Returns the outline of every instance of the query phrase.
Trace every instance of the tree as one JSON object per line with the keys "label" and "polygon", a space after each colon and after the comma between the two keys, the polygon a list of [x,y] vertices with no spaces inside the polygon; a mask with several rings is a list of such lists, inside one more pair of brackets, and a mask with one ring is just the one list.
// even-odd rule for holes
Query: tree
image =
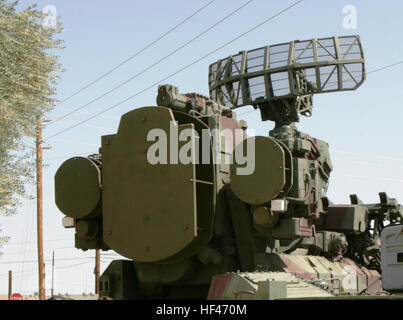
{"label": "tree", "polygon": [[[0,214],[6,215],[15,214],[22,198],[27,196],[25,185],[32,181],[35,169],[34,146],[33,138],[36,134],[36,126],[38,118],[55,107],[55,87],[58,78],[57,74],[62,70],[58,62],[58,57],[49,53],[55,49],[61,49],[62,41],[54,38],[56,34],[63,32],[59,23],[53,29],[42,25],[43,14],[36,9],[36,4],[18,12],[17,10],[18,1],[10,3],[6,0],[0,0]],[[0,246],[4,242],[5,238],[0,238]]]}

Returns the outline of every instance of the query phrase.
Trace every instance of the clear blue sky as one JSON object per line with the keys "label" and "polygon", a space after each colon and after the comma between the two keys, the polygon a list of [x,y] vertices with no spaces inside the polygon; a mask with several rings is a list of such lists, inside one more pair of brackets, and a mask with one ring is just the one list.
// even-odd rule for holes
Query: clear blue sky
{"label": "clear blue sky", "polygon": [[[367,80],[357,91],[314,96],[313,118],[302,118],[298,126],[300,130],[328,142],[334,167],[328,195],[334,203],[349,203],[348,195],[356,192],[364,202],[378,202],[378,191],[384,191],[403,202],[403,159],[402,136],[403,106],[401,101],[403,64],[369,75]],[[65,70],[57,88],[57,98],[61,100],[133,54],[209,1],[208,0],[186,1],[182,0],[116,1],[37,1],[39,9],[48,4],[54,5],[65,28],[61,38],[65,40],[65,49],[57,53]],[[208,95],[207,71],[209,65],[219,59],[242,50],[299,39],[340,35],[360,34],[363,43],[368,71],[403,60],[402,22],[403,2],[398,0],[375,1],[361,0],[338,1],[306,0],[277,18],[167,81],[178,86],[182,92],[198,92]],[[54,249],[57,259],[76,259],[72,260],[57,260],[56,292],[80,293],[94,291],[93,260],[82,258],[94,256],[94,252],[83,252],[74,248],[73,231],[64,229],[61,225],[62,215],[55,206],[53,181],[55,172],[62,162],[71,156],[97,152],[101,135],[115,133],[122,114],[134,108],[155,104],[156,89],[152,89],[87,123],[49,140],[52,149],[43,152],[48,167],[44,171],[44,219],[45,259],[50,259]],[[188,64],[288,6],[295,1],[255,0],[229,19],[161,64],[92,105],[44,130],[45,138],[102,110],[131,95]],[[245,0],[216,0],[216,2],[161,41],[100,82],[55,109],[48,117],[55,119],[101,94],[148,66],[187,41],[247,1]],[[7,271],[15,271],[14,292],[31,293],[37,290],[36,263],[4,263],[8,261],[36,260],[36,234],[35,201],[24,201],[18,215],[11,217],[0,217],[1,234],[11,236],[11,242],[3,248],[4,255],[0,259],[0,293],[7,293]],[[258,111],[242,116],[258,135],[266,135],[273,125],[269,122],[261,123]],[[343,25],[343,8],[346,4],[357,7],[358,25],[356,30],[344,30]],[[21,7],[29,5],[32,1],[25,0],[20,3]],[[244,112],[252,108],[246,107],[239,111]],[[102,262],[102,271],[108,263]],[[111,260],[105,256],[102,261]]]}

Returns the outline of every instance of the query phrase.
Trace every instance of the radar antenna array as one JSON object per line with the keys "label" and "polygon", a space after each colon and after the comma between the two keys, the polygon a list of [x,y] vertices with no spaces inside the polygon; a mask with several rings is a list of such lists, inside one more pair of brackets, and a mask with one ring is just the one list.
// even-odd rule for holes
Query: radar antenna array
{"label": "radar antenna array", "polygon": [[209,82],[210,98],[233,109],[247,105],[251,105],[261,110],[262,120],[270,120],[282,123],[298,121],[298,114],[310,117],[312,110],[312,95],[318,93],[355,90],[365,81],[365,63],[361,41],[359,35],[303,40],[297,40],[285,43],[268,46],[248,51],[243,51],[211,64],[209,68]]}

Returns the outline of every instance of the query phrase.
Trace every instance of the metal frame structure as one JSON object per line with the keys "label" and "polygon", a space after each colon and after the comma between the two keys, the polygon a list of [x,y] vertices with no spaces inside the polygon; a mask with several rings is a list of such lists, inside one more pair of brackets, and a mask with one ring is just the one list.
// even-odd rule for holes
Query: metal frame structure
{"label": "metal frame structure", "polygon": [[285,101],[292,102],[295,106],[298,113],[309,115],[312,107],[312,94],[319,93],[354,90],[362,84],[366,77],[364,58],[361,41],[359,35],[303,40],[298,40],[241,52],[218,61],[209,67],[209,87],[211,99],[231,108],[236,108],[247,105],[257,106],[263,102]]}

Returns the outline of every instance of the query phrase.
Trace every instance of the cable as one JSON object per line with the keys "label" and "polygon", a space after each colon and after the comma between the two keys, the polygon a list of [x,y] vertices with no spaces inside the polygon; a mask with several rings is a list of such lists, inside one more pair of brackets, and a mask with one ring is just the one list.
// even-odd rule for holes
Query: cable
{"label": "cable", "polygon": [[[70,238],[66,238],[62,239],[53,239],[44,241],[45,243],[50,242],[62,241],[73,240]],[[29,242],[23,242],[15,243],[5,244],[5,246],[10,245],[17,245],[27,243],[37,243],[37,241],[33,241]]]}
{"label": "cable", "polygon": [[[28,214],[29,214],[28,219],[24,219],[28,222],[28,226],[32,226],[31,227],[27,233],[26,231],[26,236],[25,241],[31,241],[32,232],[34,228],[34,224],[32,223],[31,222],[34,216],[35,216],[33,207],[34,201],[31,200],[29,203],[29,207]],[[22,276],[20,279],[20,288],[22,288],[23,286],[22,285],[24,284],[24,290],[26,288],[26,284],[28,280],[27,277],[23,278]],[[22,258],[24,260],[26,259],[27,249],[27,244],[24,244],[24,252]],[[34,194],[34,184],[32,184],[31,195],[32,197]],[[22,269],[23,273],[26,269],[25,268],[25,264],[22,264]]]}
{"label": "cable", "polygon": [[99,148],[99,146],[95,144],[87,143],[75,140],[67,139],[62,139],[58,138],[60,139],[55,140],[64,143],[68,143],[76,145],[81,145],[86,146],[97,149]]}
{"label": "cable", "polygon": [[[101,126],[94,125],[90,124],[87,124],[86,126],[98,129],[101,129],[110,131],[114,130],[113,128],[109,128]],[[62,121],[61,124],[70,125],[73,123],[69,122]],[[55,120],[55,121],[59,121],[57,120],[59,119]]]}
{"label": "cable", "polygon": [[[25,276],[23,275],[32,274],[38,274],[37,268],[33,269],[30,269],[26,271],[22,272],[18,272],[13,271],[12,274],[13,279],[15,278],[19,278]],[[4,279],[9,277],[8,272],[1,275],[0,274],[0,279]]]}
{"label": "cable", "polygon": [[[21,260],[23,261],[1,261],[0,264],[7,264],[16,263],[14,264],[21,263],[36,263],[39,261],[37,260],[33,260],[27,261]],[[79,258],[67,258],[53,259],[56,261],[75,260],[91,259],[95,259],[95,257],[83,257]],[[44,261],[52,261],[52,259],[44,259]]]}
{"label": "cable", "polygon": [[75,96],[94,84],[113,72],[137,56],[144,51],[149,48],[172,32],[180,26],[196,15],[216,1],[217,0],[212,0],[197,10],[192,14],[166,32],[155,40],[150,43],[142,49],[138,51],[134,54],[105,73],[96,79],[92,81],[66,98],[64,99],[59,103],[57,105],[61,104]]}
{"label": "cable", "polygon": [[86,287],[86,285],[82,283],[72,282],[67,282],[55,281],[56,284],[69,285],[75,287],[84,287],[82,288]]}
{"label": "cable", "polygon": [[76,264],[65,266],[59,267],[55,267],[56,270],[70,268],[86,264],[91,263],[91,261],[86,261],[88,262],[84,262]]}
{"label": "cable", "polygon": [[144,73],[148,71],[154,67],[170,57],[191,43],[199,38],[203,35],[211,30],[215,27],[223,22],[250,3],[255,0],[249,0],[241,6],[233,11],[229,14],[196,36],[179,47],[162,58],[153,64],[144,69],[128,79],[109,90],[103,94],[93,99],[87,103],[75,109],[61,117],[56,119],[48,124],[48,126],[63,119],[97,101],[109,94],[115,91],[122,86],[133,80]]}
{"label": "cable", "polygon": [[345,151],[337,149],[333,151],[333,153],[338,154],[345,154],[350,155],[357,156],[361,158],[366,158],[371,157],[377,159],[384,160],[397,161],[402,162],[403,160],[403,158],[392,157],[369,154],[359,153],[349,151]]}
{"label": "cable", "polygon": [[[36,268],[34,269],[29,269],[25,271],[21,272],[14,272],[12,273],[13,277],[17,275],[18,277],[22,277],[23,275],[30,274],[37,274],[37,270]],[[83,262],[76,264],[58,267],[55,267],[55,270],[64,269],[65,269],[82,265],[91,263],[93,261],[85,261],[87,262]],[[3,279],[8,277],[8,272],[0,276],[0,279]]]}
{"label": "cable", "polygon": [[[101,118],[117,120],[119,120],[119,117],[111,116],[102,116]],[[88,115],[92,115],[94,114],[89,112],[83,111],[77,111],[78,114]],[[59,107],[55,110],[71,111],[71,109],[60,107]]]}
{"label": "cable", "polygon": [[[67,156],[61,156],[49,158],[44,158],[43,161],[46,161],[60,159],[65,159],[70,156],[71,157],[72,155],[71,154]],[[74,157],[81,156],[88,156],[88,152],[86,153],[74,154]]]}
{"label": "cable", "polygon": [[[44,249],[44,252],[49,251],[57,250],[68,249],[73,249],[76,247],[72,246],[68,246],[70,247],[62,247],[54,248]],[[33,251],[29,251],[17,252],[4,253],[5,256],[9,255],[13,255],[22,254],[25,252],[26,253],[37,253],[37,250]]]}
{"label": "cable", "polygon": [[367,72],[367,74],[375,73],[376,72],[389,68],[403,63],[403,60],[383,67],[382,67],[378,69],[377,69]]}
{"label": "cable", "polygon": [[88,121],[93,119],[106,112],[126,102],[140,94],[154,87],[160,83],[176,75],[194,65],[216,52],[242,37],[253,31],[266,23],[272,20],[293,7],[305,0],[299,0],[276,14],[267,19],[231,40],[225,43],[219,47],[205,55],[175,72],[155,83],[146,88],[123,100],[115,104],[76,124],[54,134],[42,140],[48,140],[63,133],[72,129]]}
{"label": "cable", "polygon": [[236,115],[239,116],[246,114],[251,113],[259,109],[254,109],[252,110],[238,114]]}
{"label": "cable", "polygon": [[[24,219],[24,221],[21,230],[23,233],[25,242],[30,239],[28,239],[28,237],[27,226],[29,218],[30,218],[33,207],[32,206],[32,201],[29,201],[28,204],[26,214],[28,214],[28,218]],[[25,260],[25,253],[27,248],[27,244],[21,244],[18,249],[23,250],[22,256],[23,255],[22,259]],[[20,264],[17,268],[17,272],[21,272],[20,273],[24,271],[24,264]],[[32,184],[30,185],[31,189],[29,193],[29,196],[33,196],[32,195],[34,191],[34,185]],[[17,286],[22,288],[22,278],[20,278]],[[31,162],[33,159],[33,154],[31,157]]]}
{"label": "cable", "polygon": [[399,179],[391,179],[379,178],[367,176],[356,176],[348,174],[340,174],[339,172],[338,176],[342,176],[355,179],[364,180],[382,181],[387,182],[396,182],[403,183],[403,180]]}

